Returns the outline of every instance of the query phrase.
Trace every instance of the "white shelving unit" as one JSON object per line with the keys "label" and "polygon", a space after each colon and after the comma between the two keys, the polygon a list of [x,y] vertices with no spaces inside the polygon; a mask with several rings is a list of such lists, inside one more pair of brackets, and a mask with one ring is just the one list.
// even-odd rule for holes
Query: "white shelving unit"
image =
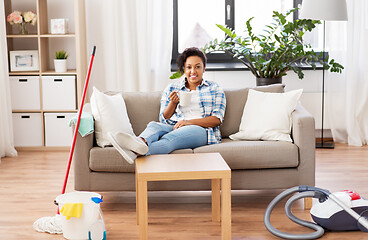
{"label": "white shelving unit", "polygon": [[[65,150],[69,148],[71,141],[71,128],[66,125],[69,120],[77,111],[82,93],[87,69],[86,49],[85,14],[85,0],[70,0],[66,1],[52,0],[4,0],[6,17],[15,10],[24,11],[33,10],[37,15],[37,26],[29,26],[29,35],[19,35],[16,26],[6,23],[8,51],[37,50],[39,70],[35,71],[10,71],[10,59],[9,62],[9,70],[12,102],[15,143],[17,150]],[[50,20],[56,18],[68,18],[72,15],[73,19],[69,19],[71,32],[66,34],[50,34]],[[55,73],[53,62],[55,51],[64,49],[68,52],[68,70],[64,73]],[[62,1],[66,17],[60,16],[59,5]]]}

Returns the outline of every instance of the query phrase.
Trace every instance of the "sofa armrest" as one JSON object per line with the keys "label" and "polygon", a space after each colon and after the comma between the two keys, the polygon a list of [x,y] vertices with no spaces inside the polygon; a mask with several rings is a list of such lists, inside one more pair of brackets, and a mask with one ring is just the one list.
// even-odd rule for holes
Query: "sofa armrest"
{"label": "sofa armrest", "polygon": [[299,185],[306,185],[315,186],[315,121],[313,116],[299,103],[296,108],[292,115],[292,136],[294,143],[298,146],[299,150],[299,162],[298,171],[300,171],[301,176]]}
{"label": "sofa armrest", "polygon": [[[75,190],[89,190],[89,180],[91,171],[89,167],[90,150],[94,147],[93,146],[95,136],[94,132],[84,137],[82,137],[79,132],[77,135],[74,151],[73,157],[74,171]],[[87,104],[83,111],[88,111],[89,109]],[[73,123],[73,133],[74,135],[75,127]]]}

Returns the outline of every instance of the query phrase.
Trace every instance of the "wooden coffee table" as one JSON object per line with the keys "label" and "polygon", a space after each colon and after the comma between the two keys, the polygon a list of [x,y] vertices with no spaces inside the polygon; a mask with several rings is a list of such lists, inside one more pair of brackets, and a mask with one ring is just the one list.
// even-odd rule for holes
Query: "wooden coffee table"
{"label": "wooden coffee table", "polygon": [[140,239],[148,239],[148,211],[147,188],[147,181],[154,181],[186,180],[203,179],[211,179],[212,189],[212,221],[221,221],[222,235],[223,240],[231,240],[231,170],[219,153],[199,153],[197,154],[177,154],[153,155],[137,158],[135,162],[136,166],[135,172],[136,180],[136,202],[137,224],[139,225]]}

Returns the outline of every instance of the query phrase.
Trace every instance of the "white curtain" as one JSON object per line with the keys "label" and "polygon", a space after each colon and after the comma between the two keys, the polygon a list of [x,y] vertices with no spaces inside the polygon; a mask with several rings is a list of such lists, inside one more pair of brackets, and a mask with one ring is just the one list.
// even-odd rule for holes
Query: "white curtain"
{"label": "white curtain", "polygon": [[139,0],[135,1],[127,0],[108,0],[103,2],[102,12],[103,19],[106,21],[102,30],[103,41],[102,42],[103,59],[106,90],[135,91],[140,91],[144,92],[161,90],[167,85],[170,74],[170,66],[172,43],[172,16],[173,8],[171,0]]}
{"label": "white curtain", "polygon": [[8,64],[6,36],[5,19],[4,3],[1,0],[0,7],[0,18],[2,19],[0,22],[0,158],[6,156],[15,156],[18,154],[14,148],[13,138],[12,115],[10,100],[10,93],[8,71]]}
{"label": "white curtain", "polygon": [[368,0],[347,0],[348,14],[348,22],[330,22],[326,25],[327,33],[327,45],[331,54],[331,57],[335,59],[345,67],[342,74],[328,74],[328,91],[326,105],[327,114],[328,114],[334,139],[337,142],[344,142],[354,146],[361,146],[367,144],[368,138],[368,44]]}

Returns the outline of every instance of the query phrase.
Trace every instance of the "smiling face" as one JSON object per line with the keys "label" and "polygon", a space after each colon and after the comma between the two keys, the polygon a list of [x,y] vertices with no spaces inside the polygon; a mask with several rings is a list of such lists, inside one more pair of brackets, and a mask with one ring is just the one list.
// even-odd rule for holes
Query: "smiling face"
{"label": "smiling face", "polygon": [[[185,75],[187,79],[188,83],[189,86],[191,90],[194,90],[196,86],[200,85],[202,81],[203,75],[203,74],[205,70],[203,62],[201,58],[197,56],[191,56],[187,58],[185,64]],[[194,88],[194,89],[191,88],[195,87]]]}

